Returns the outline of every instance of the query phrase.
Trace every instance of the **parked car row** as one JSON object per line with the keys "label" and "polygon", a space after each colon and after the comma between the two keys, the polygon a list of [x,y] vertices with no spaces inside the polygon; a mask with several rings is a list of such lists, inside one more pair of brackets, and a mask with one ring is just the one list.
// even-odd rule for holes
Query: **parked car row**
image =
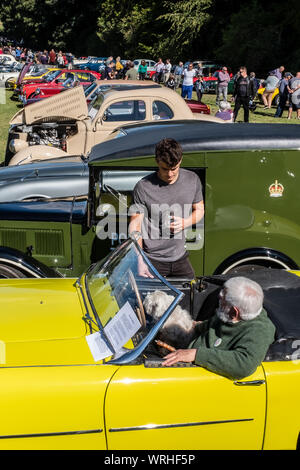
{"label": "parked car row", "polygon": [[158,86],[143,86],[142,81],[139,86],[130,86],[130,92],[122,86],[100,92],[88,106],[83,87],[76,87],[37,103],[32,104],[17,112],[10,122],[10,128],[5,159],[5,164],[19,164],[23,162],[27,163],[36,160],[55,158],[77,154],[87,156],[95,144],[105,140],[114,129],[119,125],[131,122],[145,122],[155,120],[191,119],[206,120],[221,123],[225,122],[215,117],[201,113],[194,113],[182,98],[174,91]]}

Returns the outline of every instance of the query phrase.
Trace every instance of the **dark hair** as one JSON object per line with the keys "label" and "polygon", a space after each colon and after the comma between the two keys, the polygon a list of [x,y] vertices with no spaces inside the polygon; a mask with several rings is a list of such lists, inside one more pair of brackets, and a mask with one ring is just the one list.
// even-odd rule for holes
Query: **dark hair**
{"label": "dark hair", "polygon": [[171,167],[175,167],[181,162],[182,158],[182,148],[180,144],[175,140],[171,138],[166,138],[158,142],[155,148],[155,157],[157,161],[163,161],[167,166]]}

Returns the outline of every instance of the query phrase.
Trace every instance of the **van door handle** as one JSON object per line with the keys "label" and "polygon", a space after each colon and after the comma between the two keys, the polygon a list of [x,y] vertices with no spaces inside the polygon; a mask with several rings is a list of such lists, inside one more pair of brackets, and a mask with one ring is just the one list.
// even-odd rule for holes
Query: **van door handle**
{"label": "van door handle", "polygon": [[265,384],[265,380],[254,380],[252,381],[234,381],[234,384],[238,386],[259,386]]}

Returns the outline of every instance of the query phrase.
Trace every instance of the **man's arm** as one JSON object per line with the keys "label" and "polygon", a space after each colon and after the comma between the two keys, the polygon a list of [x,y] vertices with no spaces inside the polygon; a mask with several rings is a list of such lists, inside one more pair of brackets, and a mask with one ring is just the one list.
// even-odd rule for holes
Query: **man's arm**
{"label": "man's arm", "polygon": [[[143,241],[141,232],[142,230],[142,224],[144,216],[144,214],[142,213],[136,213],[131,215],[131,217],[129,225],[129,235],[131,234],[133,235],[136,231],[139,236],[135,238],[137,238],[137,242],[141,248],[142,250],[143,248]],[[138,258],[138,274],[143,277],[148,277],[152,278],[154,277],[151,273],[147,265],[141,255],[139,253]]]}
{"label": "man's arm", "polygon": [[170,223],[170,229],[173,233],[177,233],[193,225],[196,225],[203,218],[204,214],[204,205],[203,200],[199,202],[192,205],[192,211],[189,217],[185,218],[177,217],[175,216],[172,223]]}
{"label": "man's arm", "polygon": [[[134,232],[138,232],[141,234],[142,228],[142,224],[144,216],[144,214],[142,213],[136,213],[131,215],[129,226],[129,235],[133,233]],[[140,234],[140,236],[138,239],[138,243],[141,248],[143,248],[143,242],[142,237]]]}

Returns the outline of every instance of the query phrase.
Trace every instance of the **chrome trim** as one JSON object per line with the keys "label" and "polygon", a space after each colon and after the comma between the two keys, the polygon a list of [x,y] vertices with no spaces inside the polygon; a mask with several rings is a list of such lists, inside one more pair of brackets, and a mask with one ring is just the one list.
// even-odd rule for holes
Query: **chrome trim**
{"label": "chrome trim", "polygon": [[0,435],[0,439],[4,439],[23,438],[34,438],[39,437],[60,436],[73,435],[84,434],[88,434],[101,433],[104,431],[101,429],[97,429],[93,430],[73,431],[46,433],[21,434],[11,435]]}
{"label": "chrome trim", "polygon": [[110,428],[108,432],[115,432],[134,431],[151,430],[162,429],[173,428],[186,427],[199,426],[217,424],[231,423],[238,422],[253,421],[255,418],[249,418],[245,419],[222,420],[202,422],[180,423],[172,424],[165,424],[157,425],[153,424],[137,426],[120,428]]}
{"label": "chrome trim", "polygon": [[265,380],[255,380],[251,381],[234,381],[234,385],[241,386],[258,386],[262,385],[266,383]]}
{"label": "chrome trim", "polygon": [[269,256],[257,256],[253,255],[246,258],[241,259],[235,262],[225,269],[222,273],[223,274],[227,274],[229,270],[234,269],[234,268],[244,264],[245,262],[259,260],[271,261],[278,264],[280,266],[284,269],[290,269],[289,266],[282,261],[278,259],[274,259],[273,257]]}
{"label": "chrome trim", "polygon": [[132,239],[132,241],[137,249],[139,253],[143,258],[146,263],[158,278],[177,295],[164,314],[158,321],[147,335],[140,343],[138,346],[126,353],[120,357],[110,360],[104,364],[116,364],[118,365],[127,364],[137,359],[141,354],[149,343],[153,341],[158,332],[161,327],[165,322],[171,313],[182,299],[184,295],[181,291],[172,285],[167,279],[160,275],[156,268],[152,265],[150,261],[139,246],[136,241]]}
{"label": "chrome trim", "polygon": [[20,268],[20,269],[29,273],[35,277],[37,278],[41,278],[35,272],[25,266],[21,262],[17,262],[6,258],[0,258],[0,262],[2,262],[2,261],[6,264],[10,266]]}

